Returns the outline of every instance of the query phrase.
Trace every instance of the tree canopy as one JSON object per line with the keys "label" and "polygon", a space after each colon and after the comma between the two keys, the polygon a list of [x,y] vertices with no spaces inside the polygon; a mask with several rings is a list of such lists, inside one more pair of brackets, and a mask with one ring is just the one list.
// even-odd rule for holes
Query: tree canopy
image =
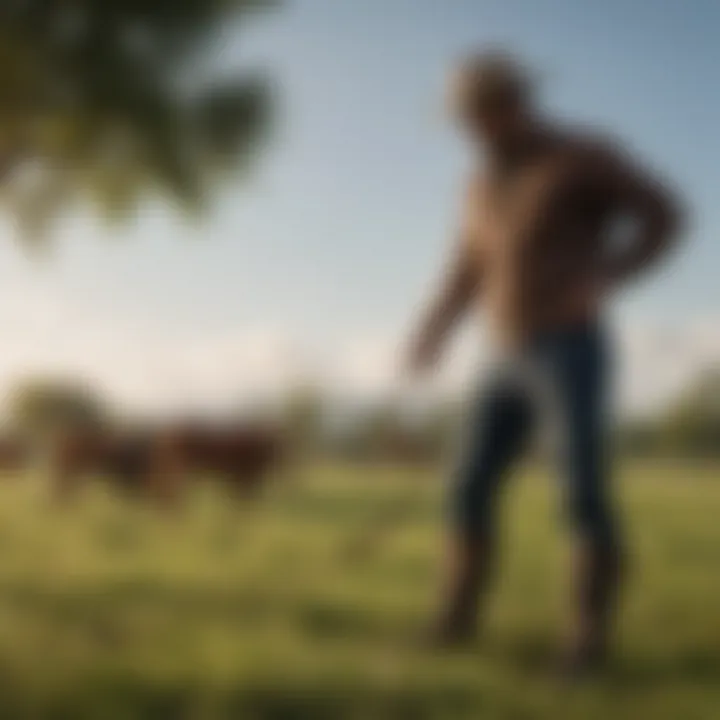
{"label": "tree canopy", "polygon": [[106,404],[93,389],[83,384],[56,379],[40,379],[29,379],[18,386],[9,399],[9,418],[14,429],[22,433],[36,438],[50,435],[59,430],[78,427],[97,427],[109,421],[110,415]]}
{"label": "tree canopy", "polygon": [[687,389],[667,411],[656,417],[633,423],[624,429],[622,440],[626,448],[632,453],[644,455],[675,455],[697,457],[717,457],[720,452],[720,369],[711,367],[699,374]]}
{"label": "tree canopy", "polygon": [[263,73],[213,71],[205,60],[229,29],[238,33],[247,17],[277,4],[272,0],[11,0],[0,5],[0,160],[3,177],[0,196],[25,237],[42,237],[47,226],[69,203],[90,201],[107,218],[126,218],[148,193],[165,195],[186,209],[199,210],[215,182],[229,170],[248,169],[267,128],[271,113],[271,87]]}

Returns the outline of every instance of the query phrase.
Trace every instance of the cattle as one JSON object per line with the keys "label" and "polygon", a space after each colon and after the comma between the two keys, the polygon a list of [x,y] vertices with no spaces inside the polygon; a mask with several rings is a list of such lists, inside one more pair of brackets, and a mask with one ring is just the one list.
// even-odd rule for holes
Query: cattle
{"label": "cattle", "polygon": [[26,468],[31,457],[31,449],[28,443],[20,438],[8,435],[0,438],[0,473],[18,473]]}
{"label": "cattle", "polygon": [[270,430],[247,425],[216,426],[198,423],[185,423],[147,429],[113,433],[96,429],[66,433],[59,439],[51,460],[52,483],[56,498],[66,501],[75,495],[84,478],[91,474],[101,475],[125,494],[148,497],[164,505],[171,505],[180,500],[186,483],[211,476],[220,480],[238,497],[247,498],[256,497],[269,472],[281,459],[281,437]]}
{"label": "cattle", "polygon": [[259,494],[270,471],[278,467],[285,458],[285,445],[279,432],[272,429],[246,424],[216,425],[197,423],[178,426],[164,436],[164,447],[165,465],[179,469],[183,476],[197,478],[212,477],[222,482],[238,497],[253,498]]}
{"label": "cattle", "polygon": [[147,493],[153,486],[152,475],[156,465],[157,450],[155,436],[149,433],[137,431],[130,433],[111,433],[99,428],[69,430],[58,437],[50,459],[52,487],[58,500],[67,500],[75,496],[81,484],[90,474],[103,476],[115,487],[128,494]]}

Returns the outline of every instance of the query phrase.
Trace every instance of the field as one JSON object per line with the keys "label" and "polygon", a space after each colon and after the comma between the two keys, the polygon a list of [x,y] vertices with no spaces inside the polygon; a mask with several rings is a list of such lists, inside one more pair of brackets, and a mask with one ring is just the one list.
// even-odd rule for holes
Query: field
{"label": "field", "polygon": [[114,498],[99,486],[90,488],[77,507],[60,510],[50,507],[41,482],[7,477],[0,488],[0,718],[156,718],[204,720],[218,718],[396,719],[449,718],[597,718],[708,719],[720,717],[720,467],[669,466],[624,467],[620,481],[632,550],[632,582],[627,594],[616,658],[604,678],[571,690],[558,684],[550,671],[564,614],[566,543],[560,520],[559,489],[543,475],[529,472],[508,488],[505,507],[504,563],[485,634],[476,647],[454,654],[435,655],[417,648],[415,640],[435,602],[442,513],[438,477],[407,469],[312,467],[276,485],[256,509],[238,507],[212,488],[198,490],[184,511],[172,517]]}

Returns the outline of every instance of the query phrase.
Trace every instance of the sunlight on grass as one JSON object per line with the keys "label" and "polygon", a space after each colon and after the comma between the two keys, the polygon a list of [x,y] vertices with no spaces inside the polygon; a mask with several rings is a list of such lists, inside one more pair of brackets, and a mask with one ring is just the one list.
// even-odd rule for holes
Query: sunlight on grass
{"label": "sunlight on grass", "polygon": [[620,481],[633,553],[633,572],[624,613],[617,656],[606,677],[587,688],[562,692],[549,673],[566,602],[565,544],[560,522],[560,487],[531,472],[510,488],[505,505],[504,565],[483,643],[461,654],[436,656],[416,650],[415,639],[434,603],[442,526],[441,485],[432,474],[385,469],[308,468],[299,480],[277,484],[260,506],[239,506],[209,488],[197,493],[179,514],[165,517],[147,507],[114,499],[100,487],[91,487],[74,509],[52,508],[38,480],[8,481],[0,488],[0,672],[3,717],[142,718],[565,718],[713,718],[720,702],[720,470],[707,467],[627,467]]}

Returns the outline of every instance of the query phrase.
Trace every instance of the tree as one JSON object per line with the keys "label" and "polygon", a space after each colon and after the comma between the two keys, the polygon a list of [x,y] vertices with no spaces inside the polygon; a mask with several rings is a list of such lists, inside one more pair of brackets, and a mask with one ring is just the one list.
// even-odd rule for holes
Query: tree
{"label": "tree", "polygon": [[18,386],[11,396],[9,406],[10,423],[22,434],[43,438],[63,429],[97,427],[108,422],[109,414],[105,404],[94,390],[86,385],[51,379],[30,379]]}
{"label": "tree", "polygon": [[271,94],[268,82],[256,74],[234,74],[221,78],[206,65],[207,54],[227,27],[234,29],[249,15],[277,4],[271,0],[26,0],[3,3],[0,9],[0,148],[5,182],[1,196],[25,237],[43,237],[47,225],[67,203],[89,201],[107,217],[122,219],[132,212],[147,192],[157,192],[179,202],[184,209],[200,211],[211,187],[232,168],[248,168],[270,119]]}
{"label": "tree", "polygon": [[637,455],[677,455],[695,457],[717,456],[720,452],[720,370],[711,368],[697,376],[695,380],[673,405],[661,415],[628,423],[621,429],[620,442],[625,451]]}
{"label": "tree", "polygon": [[661,432],[666,445],[676,450],[696,455],[720,454],[720,370],[712,369],[701,374],[664,420],[661,425]]}

